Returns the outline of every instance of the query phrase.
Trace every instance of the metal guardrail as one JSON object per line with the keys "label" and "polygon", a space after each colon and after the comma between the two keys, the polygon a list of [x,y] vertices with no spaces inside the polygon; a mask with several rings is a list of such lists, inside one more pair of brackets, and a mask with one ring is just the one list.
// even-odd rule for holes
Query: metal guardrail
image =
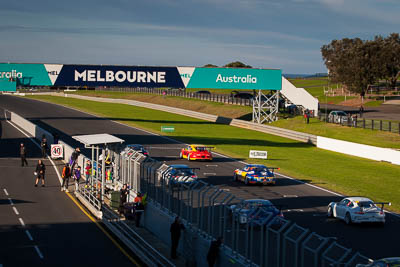
{"label": "metal guardrail", "polygon": [[102,222],[127,246],[147,265],[151,267],[162,266],[175,266],[175,264],[170,261],[165,257],[161,254],[149,244],[138,234],[124,221],[113,211],[106,206],[103,206],[103,217]]}
{"label": "metal guardrail", "polygon": [[93,189],[90,189],[83,187],[85,186],[80,186],[78,191],[93,207],[100,211],[102,209],[102,205],[100,199],[95,196],[98,194],[100,194]]}

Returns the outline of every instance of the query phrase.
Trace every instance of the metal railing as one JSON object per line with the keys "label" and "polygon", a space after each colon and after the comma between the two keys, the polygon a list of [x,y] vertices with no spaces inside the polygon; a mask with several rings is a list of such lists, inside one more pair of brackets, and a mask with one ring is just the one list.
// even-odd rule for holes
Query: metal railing
{"label": "metal railing", "polygon": [[319,120],[330,123],[334,123],[350,127],[367,129],[385,131],[400,134],[400,122],[390,121],[385,120],[369,119],[361,118],[358,116],[352,116],[342,117],[344,116],[339,117],[337,116],[333,117],[329,117],[328,114],[320,113],[318,116]]}

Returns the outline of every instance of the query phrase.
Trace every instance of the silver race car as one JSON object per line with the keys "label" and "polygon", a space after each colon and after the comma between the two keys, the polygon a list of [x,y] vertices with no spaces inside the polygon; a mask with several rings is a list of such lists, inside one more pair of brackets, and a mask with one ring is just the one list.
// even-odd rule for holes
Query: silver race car
{"label": "silver race car", "polygon": [[[338,218],[344,220],[346,224],[367,222],[372,222],[384,224],[385,222],[385,214],[383,208],[384,204],[391,205],[391,203],[387,202],[374,202],[368,198],[362,197],[348,197],[338,202],[331,202],[328,206],[328,217],[333,217]],[[379,204],[382,207],[378,207]]]}

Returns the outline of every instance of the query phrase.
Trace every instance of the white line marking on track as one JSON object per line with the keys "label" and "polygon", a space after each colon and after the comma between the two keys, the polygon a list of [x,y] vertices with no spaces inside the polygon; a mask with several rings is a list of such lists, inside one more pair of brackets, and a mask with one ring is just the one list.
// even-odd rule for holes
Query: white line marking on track
{"label": "white line marking on track", "polygon": [[25,227],[25,224],[23,220],[21,219],[23,218],[19,218],[19,220],[22,226]]}
{"label": "white line marking on track", "polygon": [[28,237],[30,241],[33,241],[33,238],[28,230],[25,230],[25,232]]}
{"label": "white line marking on track", "polygon": [[14,206],[13,209],[17,216],[18,214],[19,216],[19,212],[18,211]]}
{"label": "white line marking on track", "polygon": [[6,195],[8,196],[9,194],[5,188],[3,189]]}
{"label": "white line marking on track", "polygon": [[206,165],[206,167],[218,167],[218,165]]}
{"label": "white line marking on track", "polygon": [[14,204],[11,198],[8,198],[9,201],[11,205],[15,205]]}
{"label": "white line marking on track", "polygon": [[209,176],[214,176],[217,174],[215,173],[203,173],[204,175]]}
{"label": "white line marking on track", "polygon": [[43,259],[43,255],[37,245],[34,246],[34,247],[37,253],[41,259]]}
{"label": "white line marking on track", "polygon": [[292,198],[296,198],[299,196],[295,195],[283,195],[284,198],[290,198],[288,197]]}

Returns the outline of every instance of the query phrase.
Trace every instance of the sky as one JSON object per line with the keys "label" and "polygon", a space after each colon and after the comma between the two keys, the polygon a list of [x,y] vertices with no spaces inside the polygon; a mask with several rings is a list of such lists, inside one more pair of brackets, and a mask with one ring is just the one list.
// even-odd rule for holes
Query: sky
{"label": "sky", "polygon": [[350,38],[372,39],[377,35],[385,36],[400,30],[400,0],[186,0],[182,1],[178,0],[79,0],[60,1],[26,0],[10,1],[0,0],[0,62],[27,63],[96,64],[159,66],[202,66],[206,64],[224,65],[230,62],[239,61],[257,68],[282,69],[283,73],[309,74],[327,72],[321,56],[320,48],[335,39]]}

